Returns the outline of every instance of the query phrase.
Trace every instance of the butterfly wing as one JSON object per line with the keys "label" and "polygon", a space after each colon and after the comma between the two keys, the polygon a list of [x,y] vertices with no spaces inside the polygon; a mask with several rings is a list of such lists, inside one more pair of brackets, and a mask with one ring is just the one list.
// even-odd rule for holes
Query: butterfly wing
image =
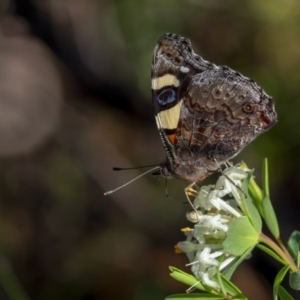
{"label": "butterfly wing", "polygon": [[191,79],[181,106],[181,112],[178,125],[175,134],[175,147],[177,155],[183,160],[190,161],[195,167],[198,164],[209,164],[214,161],[223,162],[231,158],[236,155],[255,138],[260,134],[267,130],[277,122],[277,117],[272,98],[265,93],[255,82],[237,72],[234,71],[227,67],[219,67],[218,69],[208,70],[196,75]]}
{"label": "butterfly wing", "polygon": [[160,172],[161,176],[171,175],[194,182],[202,180],[219,167],[218,163],[225,161],[236,155],[257,136],[271,127],[278,121],[272,98],[265,93],[254,81],[225,66],[217,66],[204,60],[193,52],[190,41],[186,39],[173,34],[165,34],[159,41],[154,51],[152,70],[152,91],[157,125],[168,159],[167,163],[162,166]]}
{"label": "butterfly wing", "polygon": [[155,117],[157,125],[169,162],[173,163],[177,156],[175,147],[175,134],[179,121],[183,99],[191,80],[194,75],[208,69],[212,69],[216,66],[206,61],[193,52],[191,44],[189,40],[174,34],[165,34],[160,39],[154,50],[152,66],[152,95],[155,113]]}

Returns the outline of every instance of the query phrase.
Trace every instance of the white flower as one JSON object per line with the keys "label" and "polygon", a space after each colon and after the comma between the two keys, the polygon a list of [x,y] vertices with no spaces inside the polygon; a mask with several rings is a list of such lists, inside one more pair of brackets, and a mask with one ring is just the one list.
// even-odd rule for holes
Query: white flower
{"label": "white flower", "polygon": [[217,231],[221,231],[225,232],[228,230],[228,226],[223,223],[228,223],[228,220],[222,219],[221,214],[213,216],[209,215],[205,215],[200,218],[198,223],[195,226],[195,232],[203,234],[208,234],[212,235]]}
{"label": "white flower", "polygon": [[213,206],[210,201],[209,196],[209,192],[214,189],[215,186],[213,185],[209,185],[201,188],[200,191],[194,201],[194,206],[196,209],[201,208],[205,209],[206,210],[210,210]]}
{"label": "white flower", "polygon": [[196,210],[187,214],[187,219],[195,224],[193,229],[190,228],[183,230],[187,237],[186,241],[177,243],[177,247],[185,252],[189,259],[192,271],[197,279],[202,283],[214,289],[219,290],[219,286],[213,278],[216,273],[223,270],[234,261],[236,257],[225,251],[223,245],[231,221],[241,217],[243,213],[239,208],[244,198],[241,190],[242,182],[248,175],[249,170],[241,166],[237,166],[227,168],[214,185],[203,186],[198,193],[194,190],[191,191],[191,195],[196,195],[193,203]]}
{"label": "white flower", "polygon": [[219,289],[219,285],[214,281],[211,278],[216,274],[217,270],[217,268],[220,264],[220,262],[216,259],[217,257],[222,255],[223,253],[222,251],[218,251],[211,253],[211,249],[207,247],[205,247],[201,252],[196,255],[195,262],[192,263],[192,270],[196,277],[197,278],[204,284],[216,289]]}
{"label": "white flower", "polygon": [[[240,217],[241,215],[237,210],[228,204],[223,200],[220,197],[216,196],[220,193],[219,192],[218,190],[213,190],[210,192],[209,199],[210,197],[210,202],[216,209],[220,211],[223,210],[223,211],[228,213],[231,214],[236,217]],[[231,190],[232,192],[232,189]]]}

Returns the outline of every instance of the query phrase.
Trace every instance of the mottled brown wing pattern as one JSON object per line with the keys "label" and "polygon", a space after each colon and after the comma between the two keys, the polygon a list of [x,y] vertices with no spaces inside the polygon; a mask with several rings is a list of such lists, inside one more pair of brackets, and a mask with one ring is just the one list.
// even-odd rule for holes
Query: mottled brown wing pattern
{"label": "mottled brown wing pattern", "polygon": [[272,99],[265,94],[256,84],[239,74],[229,69],[223,67],[217,70],[209,70],[196,75],[192,78],[182,105],[179,121],[175,136],[175,151],[181,159],[191,160],[195,163],[201,157],[222,162],[227,160],[236,155],[258,135],[271,127],[276,119],[276,115],[274,113]]}
{"label": "mottled brown wing pattern", "polygon": [[195,182],[200,181],[218,169],[218,163],[224,162],[237,154],[257,136],[268,129],[276,123],[277,118],[272,98],[267,95],[254,81],[249,79],[225,66],[217,66],[204,60],[193,52],[190,41],[173,34],[166,34],[159,41],[154,52],[152,71],[152,87],[156,121],[167,155],[167,161],[161,166],[160,175],[166,177],[173,176]]}
{"label": "mottled brown wing pattern", "polygon": [[175,132],[178,125],[183,97],[186,95],[187,89],[193,76],[206,70],[215,68],[216,66],[204,60],[193,52],[191,44],[189,40],[178,36],[174,34],[166,34],[159,40],[154,52],[152,66],[152,91],[155,116],[160,135],[169,160],[173,162],[176,155],[175,150],[173,146],[175,142]]}

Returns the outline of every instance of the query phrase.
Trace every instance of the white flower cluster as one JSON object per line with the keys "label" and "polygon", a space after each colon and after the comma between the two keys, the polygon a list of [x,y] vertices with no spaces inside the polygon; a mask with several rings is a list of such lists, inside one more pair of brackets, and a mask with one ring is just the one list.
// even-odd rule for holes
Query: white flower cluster
{"label": "white flower cluster", "polygon": [[197,279],[205,285],[210,286],[211,288],[219,290],[219,286],[212,278],[219,270],[221,271],[233,261],[235,257],[225,251],[223,245],[230,222],[244,215],[238,207],[242,207],[242,197],[240,188],[242,184],[242,180],[246,178],[249,170],[238,166],[226,168],[223,175],[220,176],[216,184],[202,187],[198,193],[194,190],[190,191],[197,196],[193,203],[195,211],[187,214],[187,219],[195,224],[193,229],[187,228],[182,230],[187,237],[186,241],[180,242],[176,245],[181,251],[186,253],[191,265],[192,271]]}

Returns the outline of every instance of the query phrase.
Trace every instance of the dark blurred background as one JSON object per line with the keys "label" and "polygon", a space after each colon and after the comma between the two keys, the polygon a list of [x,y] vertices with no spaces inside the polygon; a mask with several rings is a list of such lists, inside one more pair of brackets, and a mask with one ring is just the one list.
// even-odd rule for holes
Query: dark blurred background
{"label": "dark blurred background", "polygon": [[[300,2],[296,0],[168,0],[164,1],[152,0],[0,0],[0,246],[0,300],[92,299],[162,299],[169,294],[183,292],[187,287],[169,278],[168,266],[173,265],[189,272],[184,255],[174,255],[173,245],[184,238],[179,229],[189,225],[184,216],[190,208],[183,203],[185,182],[174,180],[168,186],[170,194],[176,201],[165,198],[165,182],[148,175],[112,195],[104,197],[103,193],[128,181],[143,172],[139,170],[112,172],[112,166],[126,167],[160,163],[165,156],[154,120],[150,87],[150,70],[153,49],[160,36],[166,32],[177,33],[191,39],[194,49],[207,60],[230,67],[257,81],[275,100],[279,121],[276,126],[253,142],[234,161],[244,160],[255,171],[259,183],[263,157],[269,157],[271,194],[278,215],[284,242],[294,229],[299,229],[300,159]],[[238,269],[235,281],[250,299],[271,299],[271,285],[279,266],[256,250],[253,257]],[[214,182],[213,176],[204,183]]]}

